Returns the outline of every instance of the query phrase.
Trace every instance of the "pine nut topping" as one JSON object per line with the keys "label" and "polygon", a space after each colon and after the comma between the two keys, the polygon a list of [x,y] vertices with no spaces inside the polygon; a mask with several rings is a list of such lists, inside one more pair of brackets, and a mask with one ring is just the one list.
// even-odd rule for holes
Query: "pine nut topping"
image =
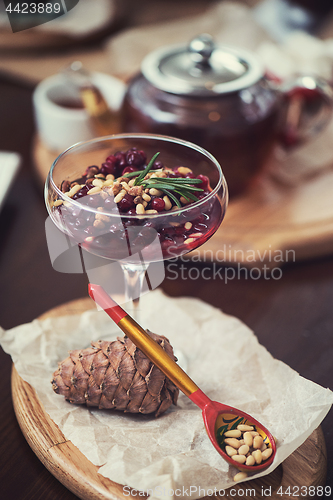
{"label": "pine nut topping", "polygon": [[145,212],[145,207],[143,206],[144,205],[140,203],[136,205],[136,213],[139,214],[144,214]]}
{"label": "pine nut topping", "polygon": [[86,193],[89,195],[91,195],[97,193],[101,191],[101,187],[97,186],[95,186]]}
{"label": "pine nut topping", "polygon": [[54,201],[53,206],[57,207],[58,206],[62,205],[63,203],[64,202],[60,199],[58,199]]}
{"label": "pine nut topping", "polygon": [[186,167],[180,166],[181,167],[177,167],[179,168],[177,169],[180,174],[185,175],[189,173],[192,173],[192,170],[191,169]]}
{"label": "pine nut topping", "polygon": [[104,181],[103,180],[99,178],[95,178],[92,183],[93,186],[97,186],[102,187],[104,185]]}
{"label": "pine nut topping", "polygon": [[160,190],[155,188],[151,188],[150,190],[149,188],[149,194],[152,196],[157,196],[159,197],[163,195],[163,192]]}
{"label": "pine nut topping", "polygon": [[115,196],[114,201],[115,203],[119,203],[124,197],[126,193],[126,191],[124,190],[122,190]]}
{"label": "pine nut topping", "polygon": [[72,198],[81,188],[82,187],[78,184],[75,185],[71,188],[69,192],[65,193],[68,194],[66,195]]}
{"label": "pine nut topping", "polygon": [[190,230],[192,227],[192,223],[188,221],[189,222],[186,222],[184,226],[186,230]]}
{"label": "pine nut topping", "polygon": [[168,196],[166,194],[163,198],[163,200],[165,203],[165,210],[170,210],[172,208],[172,204]]}
{"label": "pine nut topping", "polygon": [[193,238],[188,238],[183,242],[188,245],[195,241],[195,239]]}

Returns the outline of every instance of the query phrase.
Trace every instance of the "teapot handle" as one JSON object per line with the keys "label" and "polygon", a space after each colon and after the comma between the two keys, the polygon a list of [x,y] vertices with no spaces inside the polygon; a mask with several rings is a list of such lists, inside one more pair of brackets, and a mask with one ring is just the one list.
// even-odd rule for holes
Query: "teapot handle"
{"label": "teapot handle", "polygon": [[333,106],[333,89],[327,80],[322,78],[309,75],[300,75],[293,79],[277,86],[277,90],[282,94],[285,105],[285,113],[279,136],[279,141],[284,149],[289,149],[304,143],[313,138],[324,129],[329,122],[332,116]]}

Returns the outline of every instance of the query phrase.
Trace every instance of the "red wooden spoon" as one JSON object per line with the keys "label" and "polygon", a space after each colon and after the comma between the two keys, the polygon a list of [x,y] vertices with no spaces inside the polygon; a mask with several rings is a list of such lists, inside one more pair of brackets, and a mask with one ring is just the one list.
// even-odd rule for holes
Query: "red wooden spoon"
{"label": "red wooden spoon", "polygon": [[[131,318],[99,285],[89,284],[89,295],[111,318],[143,353],[188,397],[201,409],[205,425],[209,438],[220,455],[231,464],[241,470],[252,472],[259,472],[268,467],[273,462],[276,451],[275,441],[271,433],[261,424],[251,416],[237,409],[209,399],[190,378],[149,335],[146,331]],[[227,444],[225,433],[232,430],[236,430],[239,425],[251,426],[262,438],[267,447],[272,449],[271,457],[254,465],[248,465],[238,462],[226,453],[225,449]]]}

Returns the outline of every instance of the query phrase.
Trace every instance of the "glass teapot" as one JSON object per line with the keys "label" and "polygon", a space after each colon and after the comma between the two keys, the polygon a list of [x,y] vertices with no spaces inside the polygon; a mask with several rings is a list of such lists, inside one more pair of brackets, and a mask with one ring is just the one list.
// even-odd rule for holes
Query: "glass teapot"
{"label": "glass teapot", "polygon": [[260,60],[255,54],[238,48],[215,45],[211,36],[204,34],[192,40],[188,46],[180,45],[159,49],[151,53],[142,61],[141,72],[130,81],[124,100],[122,112],[123,122],[122,127],[127,132],[147,132],[173,136],[193,142],[203,147],[213,154],[221,164],[227,180],[231,196],[242,192],[263,167],[277,142],[283,142],[285,146],[292,146],[304,141],[323,128],[331,115],[332,105],[332,89],[326,81],[309,76],[300,76],[287,84],[280,85],[276,78],[269,78]]}

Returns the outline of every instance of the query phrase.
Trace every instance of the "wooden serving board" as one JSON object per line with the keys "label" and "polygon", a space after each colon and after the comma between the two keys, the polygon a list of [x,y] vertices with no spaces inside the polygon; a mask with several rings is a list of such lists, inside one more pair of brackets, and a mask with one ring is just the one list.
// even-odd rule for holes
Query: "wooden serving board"
{"label": "wooden serving board", "polygon": [[[12,378],[12,396],[17,419],[23,433],[29,445],[41,461],[52,474],[71,491],[83,500],[122,500],[129,497],[126,490],[124,495],[123,486],[112,481],[98,474],[98,467],[92,464],[63,434],[44,409],[35,391],[29,384],[22,380],[13,365]],[[237,484],[233,487],[240,493],[232,495],[234,499],[239,500],[244,497],[244,488],[253,488],[255,492],[255,498],[264,498],[263,490],[272,500],[288,499],[302,494],[302,498],[307,499],[313,498],[313,494],[308,494],[310,486],[325,485],[327,461],[325,442],[320,426],[311,435],[307,440],[272,473],[258,479]],[[80,313],[95,306],[89,297],[67,303],[53,309],[42,315],[40,319],[64,315]],[[129,498],[138,498],[131,494]],[[267,488],[271,488],[269,495]]]}
{"label": "wooden serving board", "polygon": [[[333,184],[333,169],[327,169],[320,174],[307,179],[294,186],[281,183],[268,174],[264,174],[256,180],[246,193],[230,201],[224,221],[214,236],[207,242],[189,255],[202,262],[214,262],[236,266],[240,264],[249,268],[266,266],[269,268],[280,267],[287,262],[325,256],[333,254],[333,204],[332,200]],[[44,183],[52,163],[59,153],[47,149],[37,137],[33,150],[35,166],[39,177]]]}

